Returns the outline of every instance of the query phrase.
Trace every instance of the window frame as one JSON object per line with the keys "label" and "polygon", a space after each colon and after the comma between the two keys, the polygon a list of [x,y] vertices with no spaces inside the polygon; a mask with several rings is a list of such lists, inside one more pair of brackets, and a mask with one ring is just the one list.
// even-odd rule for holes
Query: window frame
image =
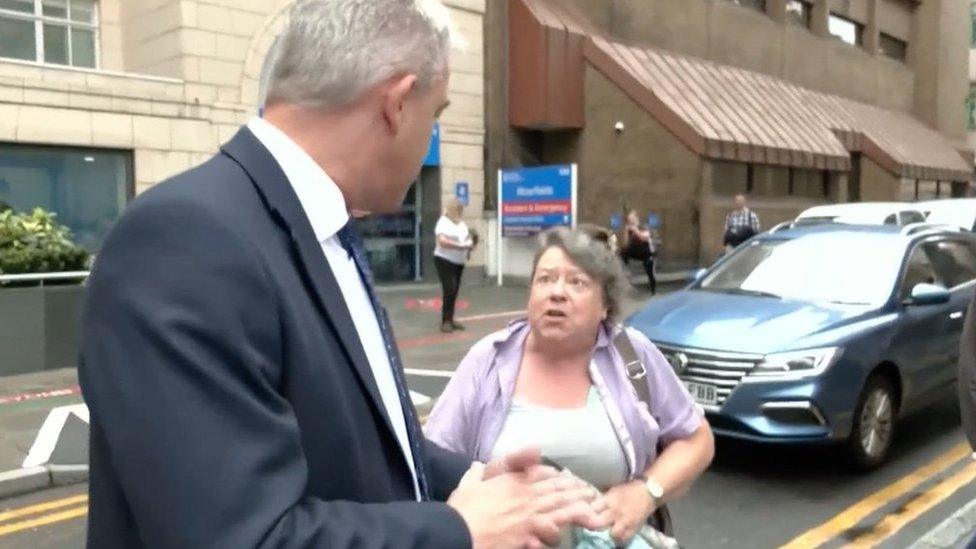
{"label": "window frame", "polygon": [[[883,55],[889,58],[903,63],[907,63],[908,59],[910,45],[908,41],[899,38],[882,31],[879,34],[879,40],[878,45],[879,49]],[[884,46],[886,41],[890,43],[896,43],[901,47],[903,47],[903,57],[898,57],[891,54]]]}
{"label": "window frame", "polygon": [[[828,13],[828,34],[846,44],[856,47],[864,48],[864,39],[865,25],[850,18],[832,11]],[[836,19],[853,25],[855,29],[855,41],[853,44],[848,42],[841,37],[831,32],[830,31],[830,21]]]}
{"label": "window frame", "polygon": [[[92,22],[75,21],[71,19],[71,4],[73,0],[65,0],[66,18],[48,16],[43,14],[43,0],[32,0],[34,8],[32,13],[14,11],[0,8],[0,18],[33,22],[35,37],[35,60],[29,60],[0,56],[0,61],[10,61],[40,64],[47,66],[99,70],[101,66],[100,29],[100,4],[98,0],[93,0],[92,7]],[[44,25],[56,26],[67,29],[67,42],[68,56],[66,64],[47,62],[44,41]],[[72,32],[75,28],[93,33],[93,52],[94,62],[93,66],[79,65],[74,64],[74,58]]]}
{"label": "window frame", "polygon": [[[814,5],[810,0],[786,0],[787,10],[787,21],[794,26],[800,26],[809,30],[812,28],[812,16]],[[802,22],[789,14],[789,4],[796,3],[802,5],[803,9],[801,12]]]}

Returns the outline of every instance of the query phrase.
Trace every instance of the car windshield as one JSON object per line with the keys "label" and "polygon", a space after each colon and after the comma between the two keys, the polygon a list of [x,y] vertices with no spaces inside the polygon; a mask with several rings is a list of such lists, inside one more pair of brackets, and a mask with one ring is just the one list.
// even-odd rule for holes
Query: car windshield
{"label": "car windshield", "polygon": [[879,238],[875,235],[845,233],[841,234],[823,233],[788,240],[766,239],[751,242],[735,252],[733,256],[709,273],[698,286],[700,290],[844,304],[880,306],[888,300],[899,272],[904,252],[904,244],[895,238]]}

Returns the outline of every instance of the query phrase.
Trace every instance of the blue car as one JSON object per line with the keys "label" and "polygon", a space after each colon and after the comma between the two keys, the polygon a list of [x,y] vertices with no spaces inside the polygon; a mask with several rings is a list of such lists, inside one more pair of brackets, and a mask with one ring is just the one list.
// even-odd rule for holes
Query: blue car
{"label": "blue car", "polygon": [[897,419],[941,400],[954,397],[959,341],[966,309],[973,295],[976,278],[976,235],[920,224],[903,227],[826,224],[785,228],[755,237],[700,274],[688,288],[652,301],[627,321],[658,345],[708,417],[716,434],[759,442],[796,443],[845,442],[855,463],[868,469],[884,462],[894,437]]}

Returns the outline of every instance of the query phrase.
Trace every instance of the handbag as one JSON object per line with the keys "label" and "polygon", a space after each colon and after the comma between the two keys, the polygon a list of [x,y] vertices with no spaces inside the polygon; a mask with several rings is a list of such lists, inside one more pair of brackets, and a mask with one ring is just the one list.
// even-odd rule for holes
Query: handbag
{"label": "handbag", "polygon": [[[651,399],[649,389],[645,381],[647,373],[645,366],[640,360],[625,329],[621,328],[613,340],[613,345],[624,361],[626,374],[642,404],[648,408],[648,412],[653,414],[650,404]],[[673,521],[667,505],[660,505],[648,519],[648,525],[669,537],[674,537]]]}

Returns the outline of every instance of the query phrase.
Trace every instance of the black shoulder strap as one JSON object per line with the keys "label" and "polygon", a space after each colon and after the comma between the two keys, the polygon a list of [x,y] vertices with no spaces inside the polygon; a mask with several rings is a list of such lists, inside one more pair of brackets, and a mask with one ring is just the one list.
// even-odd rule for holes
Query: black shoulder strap
{"label": "black shoulder strap", "polygon": [[646,380],[647,372],[645,366],[640,360],[627,333],[625,328],[621,327],[614,338],[613,343],[617,351],[621,356],[624,362],[627,376],[636,392],[639,399],[648,408],[648,412],[652,414],[650,402],[650,393]]}

